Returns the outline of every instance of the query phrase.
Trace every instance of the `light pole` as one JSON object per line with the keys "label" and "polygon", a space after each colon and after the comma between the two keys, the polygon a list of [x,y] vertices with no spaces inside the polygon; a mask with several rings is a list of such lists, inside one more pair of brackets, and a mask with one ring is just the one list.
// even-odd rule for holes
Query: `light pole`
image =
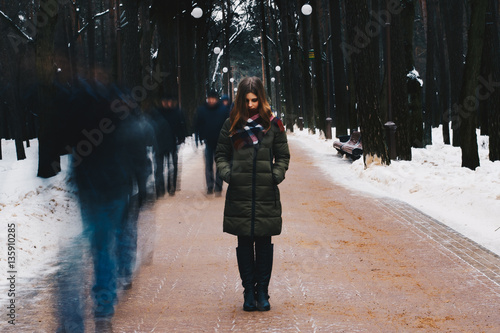
{"label": "light pole", "polygon": [[[397,126],[393,121],[392,114],[392,99],[391,68],[391,61],[392,63],[391,54],[391,21],[389,18],[386,23],[386,41],[387,65],[387,95],[388,115],[387,113],[388,121],[383,125],[386,129],[387,140],[388,140],[389,157],[392,161],[397,159],[396,141],[395,135]],[[389,0],[386,1],[387,6],[389,6]]]}
{"label": "light pole", "polygon": [[280,82],[280,74],[281,68],[278,64],[275,68],[277,80],[276,81],[276,88],[275,86],[276,94],[276,103],[278,112],[278,116],[281,116],[281,101]]}
{"label": "light pole", "polygon": [[230,97],[231,101],[234,101],[234,79],[232,76],[230,79],[231,86],[230,89],[230,94],[231,92]]}
{"label": "light pole", "polygon": [[[178,104],[179,110],[181,107],[181,103],[182,99],[181,92],[182,94],[181,83],[181,64],[180,35],[180,17],[178,13],[176,17],[177,23],[176,21],[177,33],[177,69],[178,69],[177,73],[178,77],[177,76],[178,92]],[[192,10],[191,14],[194,18],[198,19],[202,17],[203,13],[203,11],[200,7],[196,7]]]}
{"label": "light pole", "polygon": [[226,93],[226,91],[224,91],[224,86],[227,82],[227,95],[230,95],[229,89],[230,84],[229,83],[229,76],[228,71],[230,70],[226,67],[223,67],[222,71],[223,73],[223,92]]}
{"label": "light pole", "polygon": [[[313,95],[312,101],[312,105],[313,115],[314,113],[314,107],[315,109],[314,102],[315,98],[314,97],[314,89],[313,85],[314,79],[314,61],[311,61],[311,92]],[[304,16],[307,16],[311,15],[313,10],[311,5],[308,2],[301,7],[301,11]],[[302,131],[304,123],[304,107],[302,110],[302,117],[299,117],[299,127],[301,131]],[[313,59],[314,57],[314,50],[310,50],[309,53],[309,59]],[[312,125],[308,124],[308,128]],[[314,130],[314,126],[313,124],[313,128]],[[304,105],[305,107],[305,102]]]}

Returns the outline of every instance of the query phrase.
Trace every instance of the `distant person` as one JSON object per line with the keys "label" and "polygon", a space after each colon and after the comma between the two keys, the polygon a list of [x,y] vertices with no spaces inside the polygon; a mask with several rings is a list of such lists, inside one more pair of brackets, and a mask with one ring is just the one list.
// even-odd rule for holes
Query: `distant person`
{"label": "distant person", "polygon": [[218,94],[216,91],[210,91],[207,95],[206,103],[205,103],[197,109],[196,122],[196,130],[197,136],[200,141],[205,143],[205,171],[207,191],[207,196],[215,193],[216,197],[221,195],[223,181],[215,167],[215,152],[220,131],[225,121],[229,116],[229,109],[220,102]]}
{"label": "distant person", "polygon": [[228,95],[224,95],[221,97],[221,101],[224,106],[228,109],[229,112],[231,108],[231,100],[229,96]]}
{"label": "distant person", "polygon": [[155,153],[155,177],[157,196],[160,197],[165,194],[165,188],[164,169],[166,160],[168,170],[167,175],[167,185],[166,190],[172,197],[177,189],[178,179],[178,146],[185,142],[186,132],[186,128],[185,119],[182,111],[178,106],[177,97],[170,95],[162,97],[159,107],[156,112],[156,118],[157,150]]}
{"label": "distant person", "polygon": [[243,310],[248,311],[269,311],[270,307],[268,290],[273,262],[273,246],[271,236],[280,235],[282,226],[282,213],[278,185],[284,180],[290,157],[286,133],[281,121],[273,116],[265,95],[264,87],[261,80],[255,77],[249,77],[242,80],[239,84],[234,106],[228,119],[222,128],[216,151],[217,169],[224,181],[229,184],[226,196],[223,225],[223,231],[238,236],[237,259],[239,271],[244,289],[244,299]]}

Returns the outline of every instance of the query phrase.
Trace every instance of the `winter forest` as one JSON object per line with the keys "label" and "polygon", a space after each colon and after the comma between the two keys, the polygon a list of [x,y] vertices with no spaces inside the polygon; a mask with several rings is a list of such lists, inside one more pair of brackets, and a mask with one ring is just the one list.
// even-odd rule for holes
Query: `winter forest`
{"label": "winter forest", "polygon": [[312,131],[321,130],[328,137],[330,126],[336,127],[336,135],[344,135],[357,128],[363,132],[363,155],[379,157],[383,164],[390,164],[391,159],[412,160],[411,147],[424,147],[432,142],[431,129],[442,125],[444,142],[462,149],[462,166],[475,170],[479,165],[476,131],[489,136],[489,160],[500,160],[500,71],[499,54],[500,0],[355,0],[292,0],[238,0],[171,1],[165,0],[0,0],[0,139],[15,139],[18,160],[25,159],[24,142],[35,138],[39,139],[39,159],[38,176],[46,178],[58,174],[60,156],[67,153],[71,135],[66,128],[68,91],[86,81],[116,85],[122,93],[111,105],[124,112],[148,113],[163,94],[175,94],[186,115],[187,127],[191,132],[195,110],[204,100],[208,90],[215,89],[234,98],[234,89],[241,78],[250,75],[262,78],[274,111],[282,117],[288,130],[293,131],[293,124],[300,124]]}

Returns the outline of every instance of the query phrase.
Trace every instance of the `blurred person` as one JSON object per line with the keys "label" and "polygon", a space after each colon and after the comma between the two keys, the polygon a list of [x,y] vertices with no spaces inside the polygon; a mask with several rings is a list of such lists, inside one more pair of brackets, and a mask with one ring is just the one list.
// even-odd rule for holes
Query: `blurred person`
{"label": "blurred person", "polygon": [[238,267],[244,290],[244,299],[243,310],[248,311],[270,311],[268,287],[270,281],[273,262],[273,245],[270,237],[281,234],[282,224],[282,212],[278,185],[284,180],[290,157],[286,134],[282,122],[273,115],[265,95],[264,87],[261,80],[255,77],[247,77],[240,82],[230,118],[225,122],[221,131],[216,151],[217,168],[224,181],[228,183],[224,212],[223,231],[237,236],[238,244],[236,250]]}
{"label": "blurred person", "polygon": [[211,195],[215,192],[215,196],[221,196],[223,181],[215,167],[215,152],[217,145],[217,141],[219,137],[220,131],[224,123],[229,116],[229,109],[219,101],[219,96],[217,92],[213,90],[207,94],[206,102],[197,109],[196,122],[196,131],[198,140],[205,143],[205,171],[207,191],[207,195]]}
{"label": "blurred person", "polygon": [[165,182],[164,175],[165,159],[167,164],[167,186],[166,190],[171,196],[175,195],[178,185],[178,146],[185,142],[185,138],[187,134],[184,116],[182,111],[178,106],[176,97],[171,95],[167,95],[161,98],[159,107],[154,113],[153,118],[155,123],[155,127],[157,140],[157,149],[155,153],[155,177],[157,197],[162,197],[165,193]]}
{"label": "blurred person", "polygon": [[224,95],[221,97],[221,101],[222,103],[228,110],[229,112],[231,109],[231,101],[229,96],[228,95]]}
{"label": "blurred person", "polygon": [[[72,169],[81,211],[84,238],[88,239],[93,263],[94,279],[91,294],[94,304],[94,314],[96,322],[110,322],[113,315],[119,289],[131,289],[132,279],[136,259],[137,241],[137,222],[140,205],[144,195],[145,186],[144,182],[151,170],[148,166],[144,136],[144,130],[140,124],[137,110],[124,109],[127,102],[118,96],[126,96],[119,89],[93,82],[88,83],[84,80],[80,80],[78,89],[74,94],[70,107],[72,115],[71,125],[74,135],[71,139],[72,145]],[[61,331],[66,328],[64,311],[60,319]],[[121,108],[113,109],[113,101],[122,101]]]}

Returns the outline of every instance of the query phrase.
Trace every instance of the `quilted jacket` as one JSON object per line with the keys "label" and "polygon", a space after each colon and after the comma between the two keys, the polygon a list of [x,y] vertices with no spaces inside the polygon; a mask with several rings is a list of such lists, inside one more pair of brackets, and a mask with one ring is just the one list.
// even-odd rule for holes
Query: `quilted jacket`
{"label": "quilted jacket", "polygon": [[224,181],[229,184],[226,195],[223,225],[223,231],[237,236],[271,236],[280,234],[282,226],[282,211],[278,186],[284,179],[289,163],[290,155],[285,131],[281,131],[277,124],[273,122],[270,129],[265,134],[259,143],[253,147],[246,147],[235,150],[232,144],[229,131],[231,126],[228,118],[223,126],[220,134],[216,151],[216,161],[217,169]]}

